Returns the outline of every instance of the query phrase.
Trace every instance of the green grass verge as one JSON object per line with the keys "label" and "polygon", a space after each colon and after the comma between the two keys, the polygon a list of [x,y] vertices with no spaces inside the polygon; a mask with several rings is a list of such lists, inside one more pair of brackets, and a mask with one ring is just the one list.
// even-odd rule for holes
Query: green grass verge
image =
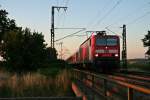
{"label": "green grass verge", "polygon": [[132,64],[128,64],[128,68],[130,69],[134,69],[144,71],[148,71],[149,73],[150,69],[150,64],[147,63],[147,64],[134,63]]}

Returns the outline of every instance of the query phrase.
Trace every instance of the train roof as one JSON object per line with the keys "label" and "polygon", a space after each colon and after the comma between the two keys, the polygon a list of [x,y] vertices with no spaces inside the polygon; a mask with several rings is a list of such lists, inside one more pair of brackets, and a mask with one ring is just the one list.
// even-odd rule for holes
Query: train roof
{"label": "train roof", "polygon": [[[115,37],[119,38],[119,36],[117,35],[103,35],[100,37]],[[92,35],[86,39],[80,46],[81,46],[92,37]],[[93,36],[101,36],[97,34],[95,35]]]}

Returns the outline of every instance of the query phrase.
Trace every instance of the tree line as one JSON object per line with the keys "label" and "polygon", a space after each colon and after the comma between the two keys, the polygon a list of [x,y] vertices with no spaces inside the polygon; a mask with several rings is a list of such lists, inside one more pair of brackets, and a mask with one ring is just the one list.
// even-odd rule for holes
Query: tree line
{"label": "tree line", "polygon": [[148,47],[148,49],[145,54],[148,55],[148,59],[150,59],[150,31],[148,31],[148,32],[142,40],[143,42],[144,47]]}
{"label": "tree line", "polygon": [[15,20],[13,19],[8,18],[8,13],[6,10],[2,9],[0,9],[0,55],[3,59],[2,60],[6,69],[10,71],[20,72],[25,71],[23,72],[30,71],[35,71],[39,68],[43,67],[47,67],[50,63],[56,61],[57,59],[57,54],[56,49],[49,47],[48,46],[45,42],[44,37],[42,34],[43,33],[35,32],[30,32],[32,31],[28,28],[23,29],[22,27],[18,27],[16,24]]}
{"label": "tree line", "polygon": [[[45,67],[49,66],[49,64],[57,60],[57,53],[55,48],[47,47],[49,46],[45,43],[44,36],[43,37],[42,33],[36,32],[35,31],[33,32],[28,28],[22,29],[24,28],[17,26],[15,20],[13,19],[8,18],[8,13],[6,10],[2,9],[0,9],[0,55],[3,59],[4,66],[7,70],[11,71],[20,72],[25,71],[23,72],[30,71],[36,71],[38,68]],[[150,31],[148,31],[148,32],[142,40],[144,47],[148,47],[148,49],[146,53],[149,57],[150,59]]]}

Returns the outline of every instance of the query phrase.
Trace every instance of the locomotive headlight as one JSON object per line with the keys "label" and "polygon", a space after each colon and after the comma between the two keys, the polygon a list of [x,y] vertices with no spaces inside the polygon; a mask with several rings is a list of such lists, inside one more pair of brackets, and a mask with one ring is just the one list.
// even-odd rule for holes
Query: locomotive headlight
{"label": "locomotive headlight", "polygon": [[98,54],[95,54],[95,57],[98,57]]}
{"label": "locomotive headlight", "polygon": [[115,54],[115,57],[118,57],[118,54]]}

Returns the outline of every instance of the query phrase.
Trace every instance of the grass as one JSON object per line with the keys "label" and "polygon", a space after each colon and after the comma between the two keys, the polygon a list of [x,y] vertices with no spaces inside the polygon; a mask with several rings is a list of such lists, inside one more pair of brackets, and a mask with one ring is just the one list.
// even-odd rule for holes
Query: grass
{"label": "grass", "polygon": [[0,79],[0,97],[34,97],[41,96],[39,97],[57,96],[72,96],[73,94],[71,90],[71,83],[70,78],[71,74],[69,70],[65,69],[62,69],[64,70],[58,72],[58,69],[54,69],[49,72],[57,71],[56,72],[58,73],[54,75],[56,76],[55,77],[51,76],[43,75],[45,74],[35,73],[29,73],[19,76],[21,75],[15,74],[11,75],[7,75],[8,77],[3,78],[5,79]]}
{"label": "grass", "polygon": [[[56,76],[61,72],[61,69],[57,67],[53,67],[51,68],[43,68],[38,70],[39,73],[46,76],[50,76],[54,78]],[[63,69],[62,68],[62,70],[63,70]]]}
{"label": "grass", "polygon": [[134,63],[132,64],[128,64],[128,68],[130,69],[134,69],[144,71],[149,71],[150,69],[150,64],[147,63],[147,64]]}

